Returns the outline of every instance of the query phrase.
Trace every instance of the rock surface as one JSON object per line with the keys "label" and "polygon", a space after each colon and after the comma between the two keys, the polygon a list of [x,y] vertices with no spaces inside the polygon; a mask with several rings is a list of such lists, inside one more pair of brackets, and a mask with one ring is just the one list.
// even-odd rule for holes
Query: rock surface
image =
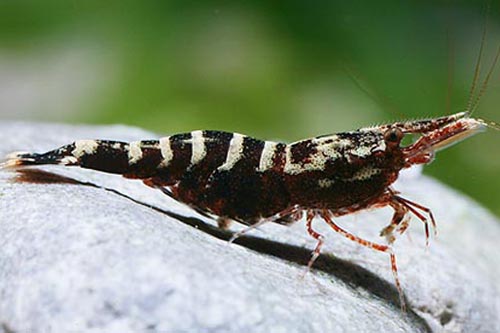
{"label": "rock surface", "polygon": [[[287,227],[271,224],[263,226],[231,244],[226,241],[232,233],[218,230],[214,221],[199,215],[189,208],[138,182],[107,174],[80,169],[53,166],[30,169],[23,174],[0,169],[0,332],[312,332],[500,332],[500,222],[470,199],[417,172],[403,174],[395,186],[406,197],[432,208],[438,222],[439,235],[426,249],[422,224],[413,218],[410,230],[396,242],[400,277],[409,309],[407,315],[401,312],[387,256],[361,247],[344,239],[318,220],[314,226],[327,238],[322,254],[310,273],[301,278],[315,241],[308,236],[303,222]],[[20,123],[2,123],[0,127],[0,156],[12,151],[45,151],[78,139],[91,138],[130,140],[154,138],[155,134],[122,126],[92,127]],[[338,218],[338,223],[355,234],[381,242],[378,233],[391,217],[389,208]],[[35,170],[41,170],[66,177],[55,177]],[[239,230],[242,226],[232,225],[231,230]]]}

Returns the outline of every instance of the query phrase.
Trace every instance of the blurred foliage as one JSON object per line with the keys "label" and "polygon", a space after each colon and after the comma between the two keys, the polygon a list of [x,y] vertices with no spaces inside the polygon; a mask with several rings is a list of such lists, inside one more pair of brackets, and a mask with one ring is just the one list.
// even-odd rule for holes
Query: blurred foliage
{"label": "blurred foliage", "polygon": [[[478,1],[261,1],[35,1],[4,1],[0,3],[0,100],[3,117],[73,122],[132,124],[166,134],[199,129],[217,129],[240,132],[266,139],[279,139],[288,141],[400,119],[436,116],[463,110],[467,103],[470,85],[484,25],[488,30],[483,68],[483,76],[500,41],[500,5],[494,2],[485,16],[486,2]],[[500,215],[500,165],[499,134],[491,131],[438,154],[438,161],[424,170],[485,203],[493,211]],[[476,116],[499,121],[500,84],[498,70],[494,74]],[[2,98],[2,88],[7,91]]]}

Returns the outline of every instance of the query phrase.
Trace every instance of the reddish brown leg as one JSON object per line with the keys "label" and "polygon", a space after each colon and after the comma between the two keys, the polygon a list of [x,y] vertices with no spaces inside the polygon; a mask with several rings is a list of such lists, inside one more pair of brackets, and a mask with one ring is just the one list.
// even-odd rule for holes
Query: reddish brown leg
{"label": "reddish brown leg", "polygon": [[395,241],[395,237],[393,233],[396,228],[400,228],[398,230],[401,234],[406,230],[407,226],[407,222],[403,227],[399,225],[404,221],[408,214],[408,210],[405,206],[400,203],[395,201],[392,201],[388,204],[394,209],[394,213],[390,224],[381,231],[380,235],[385,236],[389,244],[391,244]]}
{"label": "reddish brown leg", "polygon": [[335,224],[331,218],[331,213],[327,210],[322,210],[320,215],[330,227],[345,237],[362,245],[373,249],[378,251],[385,252],[390,252],[390,247],[387,245],[379,244],[369,241],[363,239],[350,233],[342,228]]}
{"label": "reddish brown leg", "polygon": [[409,226],[409,220],[410,216],[408,213],[404,218],[402,222],[399,225],[397,229],[397,233],[398,232],[402,235],[407,229]]}
{"label": "reddish brown leg", "polygon": [[431,210],[428,208],[399,196],[395,195],[392,200],[395,200],[403,205],[410,211],[419,219],[424,223],[425,228],[426,242],[426,246],[430,245],[429,244],[429,232],[428,219],[417,210],[418,208],[428,214],[431,220],[432,228],[433,226],[434,235],[438,234],[437,233],[436,223],[433,215]]}
{"label": "reddish brown leg", "polygon": [[231,243],[238,238],[250,231],[264,224],[269,222],[273,222],[274,220],[282,218],[286,216],[290,216],[292,215],[298,217],[299,219],[301,215],[297,215],[298,209],[297,207],[293,206],[280,212],[268,218],[264,218],[253,224],[233,234],[229,241]]}
{"label": "reddish brown leg", "polygon": [[[395,196],[397,200],[405,204],[407,205],[405,206],[411,206],[407,208],[409,208],[412,206],[418,209],[419,209],[429,215],[434,232],[435,236],[437,233],[437,226],[432,211],[427,207],[421,205],[417,203],[401,197],[399,196]],[[424,220],[426,220],[425,218],[424,216]]]}
{"label": "reddish brown leg", "polygon": [[366,240],[354,235],[335,224],[331,217],[331,213],[327,210],[322,210],[320,215],[331,228],[335,231],[339,233],[345,237],[362,245],[369,248],[382,252],[390,254],[391,266],[392,271],[395,282],[395,284],[399,294],[401,308],[403,312],[406,312],[406,305],[402,289],[398,275],[398,270],[396,261],[396,257],[392,250],[389,246],[381,244],[374,243]]}
{"label": "reddish brown leg", "polygon": [[266,223],[270,222],[270,220],[268,219],[262,219],[257,222],[233,234],[231,238],[229,239],[229,243],[231,243],[235,241],[238,238],[242,236],[248,232],[257,228],[261,226]]}
{"label": "reddish brown leg", "polygon": [[[420,220],[424,223],[424,226],[426,238],[426,246],[430,245],[429,244],[429,226],[428,219],[424,215],[420,213],[417,209],[423,211],[429,215],[435,235],[437,234],[436,229],[436,223],[433,215],[430,209],[407,199],[403,198],[398,195],[399,193],[391,189],[390,189],[387,195],[383,197],[383,198],[377,206],[380,207],[388,204],[392,206],[395,210],[395,214],[393,218],[393,222],[397,214],[397,210],[403,209],[412,213]],[[401,225],[398,229],[401,235],[407,229],[408,225],[408,221],[405,219],[399,222]],[[381,235],[385,235],[394,230],[396,227],[388,227],[382,231]],[[408,218],[407,214],[404,218]]]}
{"label": "reddish brown leg", "polygon": [[314,218],[316,215],[315,211],[311,210],[307,210],[306,224],[307,230],[310,236],[311,236],[317,240],[317,244],[308,263],[307,268],[305,274],[309,271],[313,264],[320,254],[324,241],[324,237],[313,229],[312,226],[312,222]]}

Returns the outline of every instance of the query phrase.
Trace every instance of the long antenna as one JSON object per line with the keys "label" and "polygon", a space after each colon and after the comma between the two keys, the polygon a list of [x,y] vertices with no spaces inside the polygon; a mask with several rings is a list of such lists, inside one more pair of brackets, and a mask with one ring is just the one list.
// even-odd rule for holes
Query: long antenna
{"label": "long antenna", "polygon": [[488,125],[492,128],[500,131],[500,124],[490,121],[489,123],[488,121]]}
{"label": "long antenna", "polygon": [[490,68],[489,69],[487,74],[482,84],[479,92],[475,99],[471,109],[467,109],[470,111],[469,116],[475,111],[478,105],[481,98],[484,94],[487,88],[488,83],[491,76],[495,68],[499,58],[500,54],[500,45],[499,45],[493,62]]}
{"label": "long antenna", "polygon": [[450,34],[449,29],[446,29],[447,49],[448,52],[447,81],[446,108],[446,114],[451,114],[452,90],[454,78],[454,70],[455,56],[454,41]]}
{"label": "long antenna", "polygon": [[344,62],[344,69],[350,78],[356,86],[361,91],[369,98],[384,110],[388,111],[394,116],[402,119],[403,115],[385,95],[373,90],[373,85],[370,86],[370,88],[363,83],[367,81],[366,77],[364,77],[357,71],[351,66]]}
{"label": "long antenna", "polygon": [[471,108],[473,104],[474,99],[474,95],[476,87],[478,81],[481,68],[481,60],[482,60],[485,41],[487,30],[488,17],[487,14],[489,10],[489,3],[485,15],[485,24],[483,30],[480,47],[478,56],[475,67],[473,79],[471,86],[470,92],[469,93],[469,97],[466,110],[471,113]]}

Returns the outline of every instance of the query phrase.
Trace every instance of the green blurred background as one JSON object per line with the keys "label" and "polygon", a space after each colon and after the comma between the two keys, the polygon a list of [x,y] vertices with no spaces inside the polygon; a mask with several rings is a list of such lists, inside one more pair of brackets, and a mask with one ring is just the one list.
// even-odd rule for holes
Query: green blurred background
{"label": "green blurred background", "polygon": [[[93,124],[122,123],[143,127],[164,134],[203,129],[217,129],[240,132],[260,138],[289,141],[401,119],[438,116],[465,109],[483,28],[488,20],[483,76],[500,42],[500,7],[496,1],[485,16],[486,1],[157,1],[4,1],[0,1],[0,119],[21,119]],[[500,215],[500,132],[489,131],[439,154],[436,162],[425,168],[426,172],[472,196]],[[492,76],[488,89],[475,115],[500,122],[500,68]]]}

